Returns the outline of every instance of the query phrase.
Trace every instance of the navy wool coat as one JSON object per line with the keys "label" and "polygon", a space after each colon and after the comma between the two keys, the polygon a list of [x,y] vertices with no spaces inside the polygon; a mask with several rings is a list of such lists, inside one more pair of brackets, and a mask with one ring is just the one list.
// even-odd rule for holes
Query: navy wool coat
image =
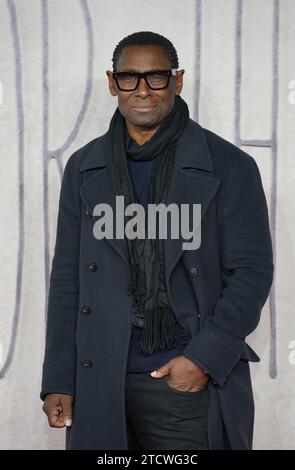
{"label": "navy wool coat", "polygon": [[[167,203],[201,204],[202,219],[200,248],[196,250],[183,250],[181,238],[164,240],[165,276],[169,300],[179,322],[192,336],[183,354],[208,370],[212,378],[209,382],[208,436],[210,449],[252,449],[254,405],[249,366],[249,361],[260,361],[259,357],[246,342],[246,337],[258,326],[262,308],[268,297],[273,277],[273,259],[267,206],[260,174],[255,160],[249,155],[214,133],[190,119],[177,144],[174,170],[170,184]],[[93,215],[93,208],[99,203],[106,203],[112,206],[115,214],[115,195],[112,190],[106,167],[107,155],[106,145],[108,132],[78,150],[69,158],[65,167],[60,194],[56,241],[51,270],[45,352],[41,392],[42,400],[47,393],[65,393],[74,396],[73,425],[66,432],[66,449],[127,450],[125,407],[125,376],[131,326],[132,299],[128,294],[128,265],[121,239],[96,239],[93,234],[93,227],[97,217]]]}

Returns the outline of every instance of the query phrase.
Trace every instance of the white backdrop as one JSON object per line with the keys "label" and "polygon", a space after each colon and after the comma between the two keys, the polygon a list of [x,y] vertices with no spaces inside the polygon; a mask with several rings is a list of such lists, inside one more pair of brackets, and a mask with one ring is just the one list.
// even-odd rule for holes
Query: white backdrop
{"label": "white backdrop", "polygon": [[193,119],[244,149],[255,158],[260,168],[269,205],[276,269],[275,279],[269,300],[264,308],[260,325],[248,340],[261,358],[261,362],[251,366],[256,406],[255,449],[295,449],[295,325],[294,310],[295,160],[295,0],[289,0],[167,0],[0,0],[0,146],[1,152],[0,197],[1,218],[0,233],[0,264],[1,272],[0,295],[0,449],[64,449],[64,430],[50,429],[41,410],[42,403],[39,398],[44,343],[46,298],[49,270],[53,253],[60,182],[65,163],[71,154],[85,143],[106,131],[117,101],[109,94],[105,70],[112,68],[111,57],[116,44],[125,36],[135,31],[151,30],[167,36],[174,44],[178,52],[181,68],[185,68],[183,97],[187,102]]}

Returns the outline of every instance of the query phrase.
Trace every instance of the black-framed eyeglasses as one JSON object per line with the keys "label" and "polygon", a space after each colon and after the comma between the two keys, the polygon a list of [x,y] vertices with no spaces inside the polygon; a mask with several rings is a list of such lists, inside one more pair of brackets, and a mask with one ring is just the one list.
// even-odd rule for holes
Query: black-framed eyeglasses
{"label": "black-framed eyeglasses", "polygon": [[140,78],[144,78],[146,83],[151,90],[162,90],[168,87],[170,78],[171,75],[176,76],[177,69],[171,69],[167,70],[157,70],[149,71],[142,73],[123,71],[125,72],[111,72],[114,78],[118,87],[122,91],[134,91],[138,86]]}

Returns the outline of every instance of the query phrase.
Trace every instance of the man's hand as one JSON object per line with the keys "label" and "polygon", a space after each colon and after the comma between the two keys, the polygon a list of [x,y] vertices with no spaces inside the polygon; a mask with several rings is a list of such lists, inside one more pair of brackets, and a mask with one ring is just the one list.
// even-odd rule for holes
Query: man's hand
{"label": "man's hand", "polygon": [[160,378],[166,375],[169,375],[168,383],[171,387],[181,391],[199,391],[203,389],[207,384],[209,380],[208,376],[199,366],[184,355],[180,355],[172,359],[166,364],[155,371],[151,372],[151,376],[156,378]]}
{"label": "man's hand", "polygon": [[71,426],[72,422],[72,407],[73,399],[72,395],[51,393],[46,395],[42,409],[47,416],[50,427],[60,428],[66,426]]}

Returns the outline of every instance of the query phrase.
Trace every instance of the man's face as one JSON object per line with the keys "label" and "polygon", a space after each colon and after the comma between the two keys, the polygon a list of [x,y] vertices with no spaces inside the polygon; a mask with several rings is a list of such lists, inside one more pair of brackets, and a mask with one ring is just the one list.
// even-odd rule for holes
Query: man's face
{"label": "man's face", "polygon": [[[169,84],[167,88],[162,90],[151,90],[146,83],[144,79],[141,79],[136,90],[127,92],[119,90],[113,77],[110,71],[106,72],[108,76],[110,93],[114,96],[118,96],[118,106],[121,113],[126,120],[134,126],[146,128],[153,128],[160,124],[170,113],[174,105],[175,95],[180,95],[183,83],[183,76],[184,70],[180,70],[175,77],[170,75]],[[117,72],[129,71],[142,73],[147,71],[156,70],[166,70],[171,69],[171,65],[161,46],[147,46],[131,46],[124,48],[119,58],[117,65]]]}

